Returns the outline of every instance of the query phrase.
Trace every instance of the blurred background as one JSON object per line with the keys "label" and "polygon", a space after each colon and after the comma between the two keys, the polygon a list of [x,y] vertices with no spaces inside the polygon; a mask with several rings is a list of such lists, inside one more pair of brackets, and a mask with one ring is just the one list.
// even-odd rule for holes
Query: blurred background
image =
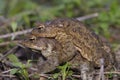
{"label": "blurred background", "polygon": [[[17,39],[22,39],[23,36],[14,36],[6,38],[1,38],[1,36],[6,34],[13,33],[19,31],[30,29],[34,27],[36,22],[44,22],[52,20],[56,18],[63,18],[67,17],[72,18],[76,18],[92,14],[96,13],[100,14],[98,16],[93,18],[87,19],[83,21],[81,21],[90,27],[87,28],[90,28],[95,31],[95,33],[103,36],[106,37],[109,42],[111,42],[113,47],[115,47],[119,45],[120,41],[120,0],[0,0],[0,46],[1,46],[10,46],[6,48],[13,46],[12,42],[8,42],[11,44],[7,45],[6,45],[8,40],[9,41]],[[4,50],[0,50],[0,51],[0,52]]]}

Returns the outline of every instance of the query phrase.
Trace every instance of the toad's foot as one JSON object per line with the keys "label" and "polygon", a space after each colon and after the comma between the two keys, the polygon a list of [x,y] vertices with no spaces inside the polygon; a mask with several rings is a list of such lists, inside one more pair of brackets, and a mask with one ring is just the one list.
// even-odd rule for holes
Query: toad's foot
{"label": "toad's foot", "polygon": [[91,76],[90,69],[91,68],[89,64],[87,63],[85,63],[80,66],[81,72],[81,76],[82,80],[93,80],[93,77]]}

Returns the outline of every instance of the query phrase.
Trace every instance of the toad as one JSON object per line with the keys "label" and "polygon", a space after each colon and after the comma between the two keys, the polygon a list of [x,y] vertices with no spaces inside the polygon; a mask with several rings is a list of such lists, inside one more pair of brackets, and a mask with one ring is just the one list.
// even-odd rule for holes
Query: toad
{"label": "toad", "polygon": [[74,55],[77,49],[82,56],[84,58],[90,62],[94,63],[94,67],[100,67],[100,59],[103,58],[104,60],[104,66],[110,66],[112,65],[112,61],[110,60],[114,60],[111,55],[112,55],[111,52],[107,51],[105,47],[109,48],[106,44],[105,45],[97,35],[87,28],[79,21],[75,19],[56,19],[50,22],[45,24],[41,24],[37,27],[36,27],[31,31],[31,35],[34,35],[36,37],[43,37],[57,40],[61,45],[64,52],[65,52],[64,54],[68,55],[68,58],[71,59]]}
{"label": "toad", "polygon": [[90,62],[83,58],[75,48],[74,52],[75,50],[74,56],[70,59],[68,59],[69,56],[64,53],[67,53],[68,48],[66,51],[67,52],[64,52],[64,48],[63,50],[61,45],[57,40],[53,39],[45,38],[40,38],[32,37],[29,39],[23,40],[21,43],[22,45],[31,49],[37,52],[42,54],[45,58],[45,61],[43,61],[39,60],[38,63],[38,67],[39,71],[37,72],[42,73],[46,73],[54,70],[61,64],[67,62],[70,64],[72,69],[77,69],[80,73],[81,71],[81,76],[83,80],[88,80],[86,79],[90,77],[87,75],[89,75],[92,70],[93,72],[93,66],[94,65],[90,64]]}

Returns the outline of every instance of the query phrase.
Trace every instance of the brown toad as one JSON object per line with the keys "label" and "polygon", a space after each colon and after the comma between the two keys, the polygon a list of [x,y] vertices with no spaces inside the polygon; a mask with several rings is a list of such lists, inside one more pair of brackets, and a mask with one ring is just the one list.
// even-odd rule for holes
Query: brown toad
{"label": "brown toad", "polygon": [[84,58],[91,62],[93,62],[95,67],[100,67],[100,59],[103,58],[104,58],[105,67],[106,66],[111,66],[111,62],[113,62],[109,59],[111,59],[111,53],[109,53],[103,48],[107,45],[104,45],[103,43],[96,34],[91,31],[85,27],[82,23],[77,20],[73,19],[57,19],[55,20],[54,20],[47,24],[41,24],[37,27],[32,30],[31,35],[33,35],[37,37],[43,37],[56,39],[61,45],[64,50],[63,51],[65,52],[66,49],[68,49],[68,52],[64,53],[66,54],[68,55],[68,58],[72,58],[73,57],[76,50],[77,49]]}
{"label": "brown toad", "polygon": [[85,78],[89,78],[86,76],[89,75],[90,72],[94,70],[91,69],[93,69],[93,65],[88,61],[81,56],[77,50],[76,51],[74,54],[74,55],[75,56],[70,59],[68,59],[68,55],[64,54],[67,53],[67,49],[65,53],[63,50],[61,44],[60,45],[58,41],[54,39],[44,38],[30,38],[32,39],[27,39],[23,41],[22,42],[21,44],[26,47],[33,49],[34,51],[38,51],[37,52],[42,54],[46,59],[47,60],[43,61],[40,60],[38,64],[39,73],[46,73],[52,71],[58,67],[56,66],[58,66],[63,63],[68,62],[71,66],[72,69],[77,69],[80,73],[81,71],[81,75],[83,80],[88,80]]}

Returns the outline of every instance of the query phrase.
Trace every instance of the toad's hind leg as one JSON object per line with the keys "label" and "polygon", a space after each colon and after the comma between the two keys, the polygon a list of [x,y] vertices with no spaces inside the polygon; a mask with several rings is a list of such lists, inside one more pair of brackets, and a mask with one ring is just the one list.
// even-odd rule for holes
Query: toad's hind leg
{"label": "toad's hind leg", "polygon": [[76,56],[70,61],[69,60],[69,64],[71,64],[71,68],[73,69],[77,69],[80,73],[81,71],[81,79],[84,80],[93,80],[93,76],[94,68],[92,64],[93,63],[91,63],[82,57],[80,53],[78,52],[76,52]]}

